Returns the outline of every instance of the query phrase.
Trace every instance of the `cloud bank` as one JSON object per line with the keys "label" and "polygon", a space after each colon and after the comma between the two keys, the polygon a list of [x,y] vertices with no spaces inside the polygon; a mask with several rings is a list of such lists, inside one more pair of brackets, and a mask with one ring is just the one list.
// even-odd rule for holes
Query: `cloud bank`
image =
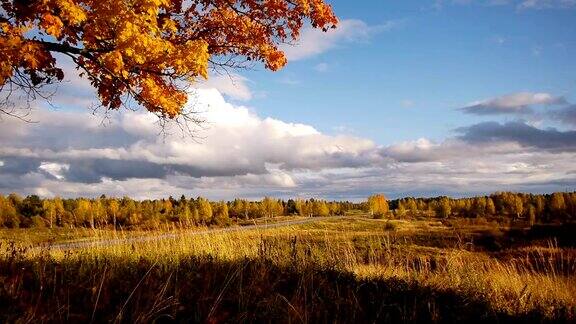
{"label": "cloud bank", "polygon": [[[457,129],[454,136],[441,142],[424,139],[387,145],[379,145],[368,139],[349,135],[327,135],[308,125],[288,122],[260,116],[248,107],[230,104],[217,89],[199,89],[191,99],[194,110],[203,111],[207,122],[196,138],[184,137],[173,124],[168,127],[166,136],[159,135],[160,129],[154,116],[141,112],[126,112],[112,115],[108,122],[84,112],[36,110],[34,117],[39,123],[5,122],[0,129],[0,192],[36,193],[47,196],[98,196],[103,193],[112,196],[130,195],[137,198],[164,197],[170,195],[205,196],[215,199],[230,199],[234,197],[259,198],[265,195],[284,197],[322,197],[336,199],[360,199],[373,192],[387,192],[390,196],[479,193],[502,190],[552,191],[576,185],[576,168],[573,162],[576,157],[576,132],[537,128],[521,122],[497,123],[482,123]],[[532,96],[528,99],[515,101],[516,107],[535,102],[553,101],[542,96]]]}

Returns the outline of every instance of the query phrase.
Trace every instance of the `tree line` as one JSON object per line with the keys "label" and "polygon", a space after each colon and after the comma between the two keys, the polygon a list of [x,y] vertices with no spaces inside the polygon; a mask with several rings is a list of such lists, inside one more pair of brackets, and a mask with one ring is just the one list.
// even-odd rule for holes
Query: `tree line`
{"label": "tree line", "polygon": [[42,199],[36,195],[30,195],[24,198],[16,194],[5,196],[0,195],[0,227],[13,228],[42,227],[51,227],[122,228],[132,228],[155,229],[160,228],[164,225],[171,225],[183,228],[198,226],[226,226],[237,221],[288,215],[313,216],[329,216],[342,215],[350,210],[361,208],[361,204],[346,202],[331,202],[315,199],[303,200],[297,199],[283,200],[267,197],[259,201],[236,199],[232,201],[211,201],[201,197],[188,199],[184,195],[178,199],[174,198],[138,201],[127,197],[121,198],[109,198],[104,195],[96,199],[79,198],[73,199],[64,199],[60,198]]}
{"label": "tree line", "polygon": [[71,199],[53,198],[42,199],[36,195],[30,195],[24,198],[16,194],[5,196],[0,195],[0,227],[12,228],[49,227],[124,228],[158,229],[165,225],[183,228],[198,226],[226,226],[239,221],[280,216],[297,216],[316,217],[344,215],[354,211],[366,213],[376,218],[402,218],[418,216],[439,218],[458,217],[472,218],[481,217],[496,217],[512,219],[524,219],[532,223],[544,223],[574,221],[576,216],[576,192],[559,192],[551,194],[532,194],[501,192],[492,195],[468,198],[450,198],[445,196],[432,198],[406,198],[389,200],[382,194],[371,195],[365,202],[329,201],[314,199],[294,199],[284,200],[267,197],[259,201],[236,199],[232,201],[210,201],[204,197],[190,198],[183,196],[178,199],[135,200],[127,197],[121,198],[110,198],[103,195],[96,199],[79,198]]}
{"label": "tree line", "polygon": [[574,221],[576,216],[576,192],[558,192],[550,194],[534,194],[503,192],[499,192],[486,196],[456,199],[447,197],[425,198],[406,198],[390,201],[390,206],[396,216],[401,216],[407,214],[419,214],[443,218],[452,217],[464,217],[468,218],[481,217],[491,217],[495,216],[507,218],[514,220],[524,219],[532,223],[544,223]]}

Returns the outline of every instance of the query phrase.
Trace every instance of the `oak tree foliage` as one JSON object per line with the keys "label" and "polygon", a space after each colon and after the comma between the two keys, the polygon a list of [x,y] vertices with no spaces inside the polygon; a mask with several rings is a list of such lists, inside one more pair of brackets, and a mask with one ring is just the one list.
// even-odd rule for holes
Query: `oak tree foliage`
{"label": "oak tree foliage", "polygon": [[32,99],[42,93],[38,91],[42,86],[64,80],[64,71],[56,60],[57,54],[70,57],[84,78],[88,78],[95,89],[103,106],[115,110],[133,101],[162,118],[173,119],[181,116],[188,98],[186,89],[201,78],[207,79],[209,68],[241,68],[250,66],[254,62],[261,62],[269,70],[276,71],[286,64],[287,60],[279,45],[296,41],[305,23],[325,31],[336,26],[338,21],[330,6],[322,0],[64,0],[0,0],[0,86],[3,97],[0,107],[6,114],[11,112],[7,106],[10,95],[17,91],[23,91]]}

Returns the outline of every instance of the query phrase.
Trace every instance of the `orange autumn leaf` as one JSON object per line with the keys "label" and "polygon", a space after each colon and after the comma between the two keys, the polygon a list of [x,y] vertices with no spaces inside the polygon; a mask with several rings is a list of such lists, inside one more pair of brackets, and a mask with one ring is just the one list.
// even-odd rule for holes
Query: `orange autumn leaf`
{"label": "orange autumn leaf", "polygon": [[62,22],[59,18],[48,13],[44,15],[43,16],[40,25],[48,34],[53,36],[57,38],[61,36],[63,26],[64,26]]}
{"label": "orange autumn leaf", "polygon": [[[177,118],[188,100],[183,86],[208,77],[208,68],[213,67],[235,68],[247,62],[262,62],[266,68],[275,71],[283,67],[288,61],[278,45],[297,39],[305,22],[324,30],[335,27],[338,21],[329,5],[322,0],[269,0],[265,1],[245,0],[232,1],[224,0],[43,0],[27,6],[16,0],[0,0],[4,10],[0,12],[0,87],[11,81],[17,71],[19,76],[26,74],[38,85],[62,78],[62,73],[52,54],[61,53],[70,56],[96,89],[103,105],[110,109],[118,109],[129,96],[150,111],[165,118]],[[30,36],[29,30],[36,30],[47,37]]]}

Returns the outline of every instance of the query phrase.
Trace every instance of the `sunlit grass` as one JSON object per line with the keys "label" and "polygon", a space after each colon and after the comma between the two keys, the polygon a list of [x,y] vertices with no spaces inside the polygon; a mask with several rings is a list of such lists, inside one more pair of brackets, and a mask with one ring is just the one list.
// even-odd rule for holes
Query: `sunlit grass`
{"label": "sunlit grass", "polygon": [[[313,270],[330,270],[351,274],[361,281],[381,281],[398,280],[421,289],[454,294],[470,300],[486,303],[492,312],[516,316],[536,313],[548,319],[568,316],[573,319],[576,303],[576,282],[574,250],[560,248],[552,244],[547,247],[525,247],[494,255],[472,249],[466,238],[452,242],[466,231],[464,227],[456,230],[436,221],[376,220],[350,217],[276,228],[199,234],[192,231],[177,231],[174,237],[126,244],[94,245],[72,250],[53,248],[29,248],[22,251],[24,260],[50,260],[56,264],[77,264],[79,273],[86,275],[103,270],[103,264],[108,272],[145,262],[170,273],[195,258],[214,260],[225,263],[264,262],[271,271],[276,268],[288,268],[304,275]],[[417,244],[423,237],[449,241],[436,246]],[[3,248],[0,256],[5,259],[10,257],[10,249]],[[114,233],[115,237],[130,237],[135,233]],[[112,234],[107,232],[98,237],[102,240],[109,239]]]}

